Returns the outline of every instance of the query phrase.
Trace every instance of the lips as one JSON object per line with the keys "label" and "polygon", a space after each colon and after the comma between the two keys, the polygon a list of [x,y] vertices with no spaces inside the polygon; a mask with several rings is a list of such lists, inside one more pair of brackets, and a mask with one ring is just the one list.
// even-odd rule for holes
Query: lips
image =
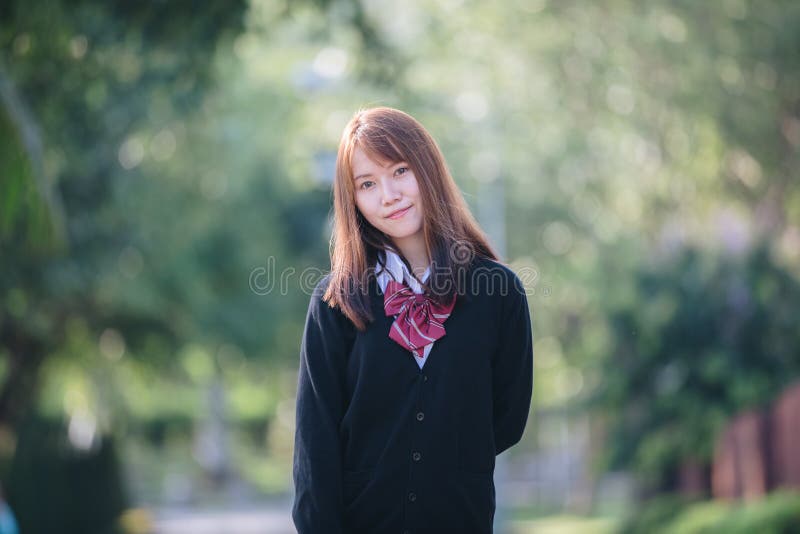
{"label": "lips", "polygon": [[412,206],[408,206],[408,207],[396,211],[387,216],[386,218],[395,219],[402,217]]}

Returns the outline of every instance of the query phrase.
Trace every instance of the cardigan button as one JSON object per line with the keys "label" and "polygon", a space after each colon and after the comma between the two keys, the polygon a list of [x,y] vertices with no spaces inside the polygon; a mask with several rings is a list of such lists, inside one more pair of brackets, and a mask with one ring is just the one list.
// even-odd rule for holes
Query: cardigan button
{"label": "cardigan button", "polygon": [[420,461],[421,457],[421,453],[417,452],[414,452],[412,455],[413,460],[417,462]]}
{"label": "cardigan button", "polygon": [[408,499],[412,502],[416,501],[417,497],[415,493],[411,492],[408,497],[410,498]]}
{"label": "cardigan button", "polygon": [[422,421],[424,418],[424,413],[422,412],[418,412],[416,415],[416,417],[418,421]]}
{"label": "cardigan button", "polygon": [[423,375],[423,381],[426,382],[428,381],[428,377],[427,375]]}

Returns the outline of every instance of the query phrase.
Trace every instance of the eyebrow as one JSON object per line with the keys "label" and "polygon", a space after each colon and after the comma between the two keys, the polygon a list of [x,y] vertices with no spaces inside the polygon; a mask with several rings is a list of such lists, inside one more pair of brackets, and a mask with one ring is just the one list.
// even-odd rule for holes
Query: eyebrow
{"label": "eyebrow", "polygon": [[[370,177],[373,175],[370,173],[364,173],[354,177],[354,181],[356,181],[360,179],[361,178]],[[399,165],[408,165],[408,163],[404,161],[400,161],[398,162],[390,165],[385,168],[389,168],[396,167]]]}

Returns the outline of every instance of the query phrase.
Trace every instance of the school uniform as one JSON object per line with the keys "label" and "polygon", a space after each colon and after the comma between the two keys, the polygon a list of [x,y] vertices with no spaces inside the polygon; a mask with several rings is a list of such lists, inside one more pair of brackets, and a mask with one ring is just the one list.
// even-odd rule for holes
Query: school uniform
{"label": "school uniform", "polygon": [[459,297],[443,325],[447,332],[427,350],[422,361],[388,336],[396,317],[385,315],[381,277],[371,277],[368,289],[374,320],[362,333],[337,309],[320,300],[329,278],[323,278],[311,296],[300,352],[293,475],[295,492],[292,515],[299,534],[392,534],[491,533],[495,509],[494,458],[521,439],[528,416],[532,392],[533,370],[532,335],[528,304],[522,283],[513,271],[498,262],[478,257],[467,274],[467,295]]}

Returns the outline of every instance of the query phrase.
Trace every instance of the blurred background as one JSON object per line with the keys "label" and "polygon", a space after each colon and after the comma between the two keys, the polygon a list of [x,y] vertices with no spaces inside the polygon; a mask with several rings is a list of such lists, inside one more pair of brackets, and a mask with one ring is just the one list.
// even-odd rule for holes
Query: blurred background
{"label": "blurred background", "polygon": [[497,531],[503,533],[800,532],[800,250],[800,4],[789,0],[637,1],[306,0],[108,1],[7,0],[0,5],[0,479],[7,508],[0,507],[0,533],[13,513],[22,533],[290,533],[291,465],[299,346],[310,290],[329,266],[331,183],[339,134],[354,111],[363,106],[385,105],[404,109],[424,123],[441,145],[453,175],[481,224],[512,267],[525,273],[534,330],[535,393],[524,441],[497,459]]}

